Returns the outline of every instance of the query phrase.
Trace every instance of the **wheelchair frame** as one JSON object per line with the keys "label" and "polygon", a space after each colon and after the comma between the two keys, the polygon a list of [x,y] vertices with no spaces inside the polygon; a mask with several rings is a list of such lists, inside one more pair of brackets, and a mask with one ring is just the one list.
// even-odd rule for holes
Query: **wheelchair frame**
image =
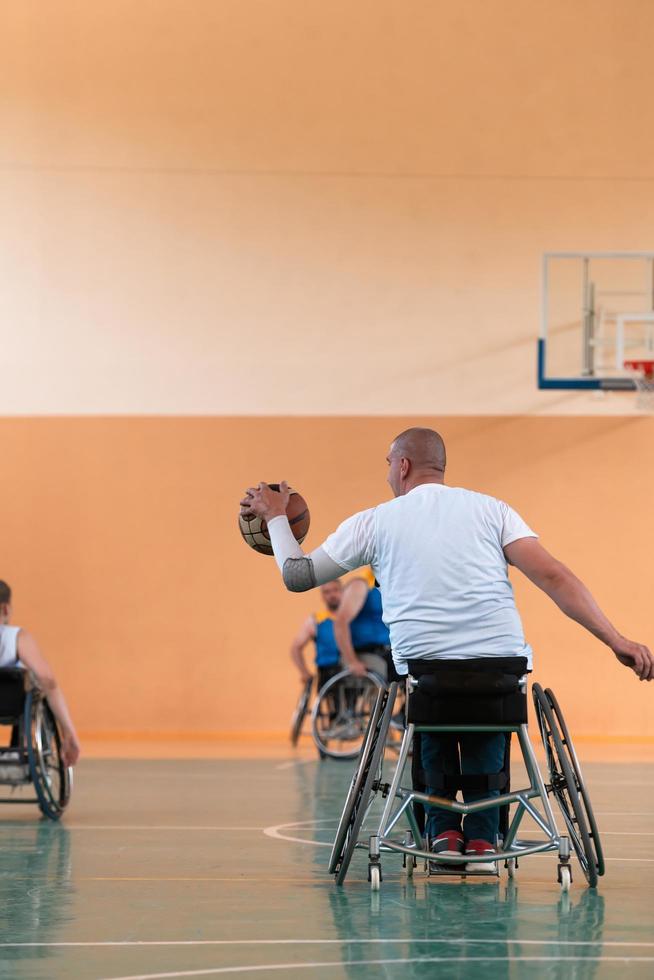
{"label": "wheelchair frame", "polygon": [[[43,815],[52,820],[58,820],[68,804],[72,789],[72,768],[64,766],[61,754],[61,735],[54,715],[44,695],[27,671],[17,668],[6,668],[0,671],[0,681],[3,676],[9,683],[6,689],[9,702],[13,697],[15,710],[7,711],[6,706],[0,705],[0,724],[13,726],[17,736],[13,745],[0,747],[0,785],[15,787],[33,785],[36,797],[0,797],[0,804],[26,804],[37,803]],[[2,687],[0,683],[0,700],[2,697]],[[18,705],[22,693],[22,705]]]}
{"label": "wheelchair frame", "polygon": [[[344,883],[355,848],[368,847],[368,877],[372,891],[378,890],[382,880],[381,854],[385,852],[403,854],[406,875],[411,876],[418,859],[425,860],[427,869],[437,860],[423,839],[412,804],[431,804],[464,815],[495,807],[517,805],[500,848],[495,855],[439,856],[437,875],[476,876],[499,876],[499,863],[504,861],[510,878],[514,876],[519,858],[536,853],[558,852],[557,879],[563,892],[568,891],[572,880],[571,843],[590,887],[596,887],[598,876],[604,874],[604,862],[599,835],[577,757],[558,703],[552,692],[533,684],[533,696],[549,769],[550,783],[544,781],[530,741],[526,724],[506,725],[406,725],[391,783],[382,782],[382,769],[386,739],[398,691],[398,683],[379,694],[347,796],[330,856],[329,872],[334,874],[337,886]],[[424,793],[401,785],[415,732],[503,732],[518,737],[529,782],[527,787],[468,804]],[[386,801],[375,832],[360,840],[363,823],[378,793]],[[529,814],[545,835],[545,840],[523,840],[517,836],[524,814]],[[549,798],[553,794],[560,806],[569,835],[560,835]],[[397,841],[391,835],[403,817],[408,824],[409,837]],[[496,864],[494,872],[480,872],[461,867],[492,861]],[[407,681],[408,695],[417,683],[410,676]],[[526,676],[520,682],[520,691],[526,695]],[[539,799],[542,813],[534,804]]]}

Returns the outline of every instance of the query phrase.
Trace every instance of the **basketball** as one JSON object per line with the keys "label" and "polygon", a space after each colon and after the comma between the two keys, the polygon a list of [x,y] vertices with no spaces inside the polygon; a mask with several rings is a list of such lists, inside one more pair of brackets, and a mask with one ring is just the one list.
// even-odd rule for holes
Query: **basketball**
{"label": "basketball", "polygon": [[[239,528],[243,538],[249,546],[259,553],[273,556],[273,551],[270,541],[266,521],[257,515],[239,514]],[[307,535],[310,524],[310,513],[306,501],[298,492],[289,487],[290,496],[286,512],[292,532],[298,543],[302,543]],[[279,483],[271,483],[270,488],[279,492]]]}

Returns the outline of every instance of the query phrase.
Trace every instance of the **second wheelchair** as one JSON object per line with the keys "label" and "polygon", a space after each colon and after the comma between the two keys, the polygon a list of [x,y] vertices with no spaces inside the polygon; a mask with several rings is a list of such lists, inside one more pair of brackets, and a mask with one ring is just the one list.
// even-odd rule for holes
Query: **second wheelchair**
{"label": "second wheelchair", "polygon": [[[365,676],[357,676],[347,669],[336,669],[327,676],[318,690],[312,706],[311,699],[314,682],[313,678],[305,683],[292,719],[291,740],[294,745],[298,742],[305,721],[310,711],[311,721],[311,733],[321,758],[352,759],[359,755],[378,695],[387,689],[388,661],[382,654],[373,652],[361,654],[361,658],[367,667]],[[400,695],[387,735],[388,748],[399,748],[404,726],[403,697]]]}

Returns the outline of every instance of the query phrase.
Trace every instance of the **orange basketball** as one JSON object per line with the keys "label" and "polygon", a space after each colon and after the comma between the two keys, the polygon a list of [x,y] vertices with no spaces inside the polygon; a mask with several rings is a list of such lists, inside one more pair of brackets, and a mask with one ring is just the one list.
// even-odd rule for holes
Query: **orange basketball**
{"label": "orange basketball", "polygon": [[[250,547],[261,554],[273,555],[269,536],[266,521],[257,515],[239,514],[239,528],[243,538]],[[308,532],[310,524],[310,513],[306,501],[297,491],[290,488],[290,496],[286,511],[291,529],[298,543],[302,543]],[[275,491],[279,491],[279,484],[273,483],[268,485]]]}

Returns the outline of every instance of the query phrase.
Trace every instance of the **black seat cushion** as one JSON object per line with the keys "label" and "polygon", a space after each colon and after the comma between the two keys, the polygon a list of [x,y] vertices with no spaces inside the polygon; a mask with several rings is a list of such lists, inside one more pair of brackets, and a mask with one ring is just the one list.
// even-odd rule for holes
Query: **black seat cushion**
{"label": "black seat cushion", "polygon": [[442,660],[409,661],[409,671],[417,680],[417,686],[409,697],[408,722],[419,725],[481,725],[517,725],[527,723],[527,696],[520,688],[520,680],[527,671],[527,660],[522,658],[478,658],[464,661]]}
{"label": "black seat cushion", "polygon": [[23,711],[25,698],[25,671],[17,668],[5,668],[0,670],[0,724],[13,724]]}

